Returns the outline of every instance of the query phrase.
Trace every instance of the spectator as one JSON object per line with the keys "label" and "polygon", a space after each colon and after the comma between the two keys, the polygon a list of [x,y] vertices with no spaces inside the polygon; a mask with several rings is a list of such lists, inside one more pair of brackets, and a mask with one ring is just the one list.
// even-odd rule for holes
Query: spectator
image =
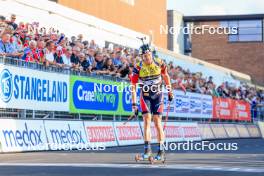
{"label": "spectator", "polygon": [[36,49],[37,45],[36,41],[32,40],[29,43],[29,47],[25,48],[24,51],[24,55],[22,57],[23,60],[27,62],[31,62],[38,63],[40,58],[38,56],[36,52]]}
{"label": "spectator", "polygon": [[23,54],[21,53],[16,52],[14,48],[13,49],[13,45],[10,42],[10,34],[6,33],[4,33],[1,38],[0,43],[0,56],[18,57],[19,57]]}
{"label": "spectator", "polygon": [[90,63],[86,60],[85,55],[84,53],[80,53],[79,58],[79,62],[80,68],[79,66],[80,71],[82,71],[86,72],[91,73],[91,69],[92,69],[91,65],[88,64]]}
{"label": "spectator", "polygon": [[54,54],[54,60],[57,66],[60,67],[64,67],[63,58],[61,57],[65,54],[63,52],[62,54],[62,49],[60,46],[56,48],[56,52]]}
{"label": "spectator", "polygon": [[44,63],[45,60],[44,55],[45,42],[43,40],[39,40],[38,42],[37,40],[37,47],[36,52],[38,56],[39,60],[39,63],[42,63],[40,64]]}
{"label": "spectator", "polygon": [[96,66],[92,69],[95,70],[97,74],[101,74],[101,71],[103,71],[104,64],[104,60],[102,59],[104,59],[101,52],[99,52],[99,51],[95,53],[95,56]]}
{"label": "spectator", "polygon": [[96,66],[95,57],[94,59],[95,51],[93,47],[90,47],[87,52],[86,59],[89,63],[89,65],[92,65],[90,66],[95,67]]}
{"label": "spectator", "polygon": [[67,49],[66,47],[66,51],[64,55],[62,56],[64,65],[66,69],[70,69],[72,66],[71,62],[72,48],[69,46]]}
{"label": "spectator", "polygon": [[105,74],[114,75],[116,75],[116,70],[115,66],[114,66],[111,58],[107,57],[106,56],[105,62],[103,68],[103,69],[105,72]]}
{"label": "spectator", "polygon": [[113,65],[114,63],[115,67],[120,68],[122,66],[121,57],[121,51],[117,51],[115,54],[115,56],[113,60]]}
{"label": "spectator", "polygon": [[12,26],[14,30],[16,30],[18,26],[15,22],[16,20],[16,15],[14,14],[11,15],[11,19],[8,23],[7,21],[7,24]]}
{"label": "spectator", "polygon": [[72,51],[71,60],[72,66],[74,69],[78,69],[79,67],[79,59],[78,55],[80,54],[80,48],[76,46],[74,46]]}
{"label": "spectator", "polygon": [[55,45],[53,41],[52,40],[48,40],[50,41],[47,41],[45,51],[44,49],[45,64],[47,67],[51,65],[55,65],[56,63],[54,57],[54,49]]}

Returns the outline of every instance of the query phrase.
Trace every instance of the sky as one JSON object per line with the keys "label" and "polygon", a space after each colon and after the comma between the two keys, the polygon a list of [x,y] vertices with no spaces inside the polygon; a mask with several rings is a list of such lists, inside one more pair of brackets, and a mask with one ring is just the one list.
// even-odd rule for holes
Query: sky
{"label": "sky", "polygon": [[264,0],[167,0],[167,9],[170,10],[176,10],[186,16],[195,15],[218,15],[239,14],[264,14]]}

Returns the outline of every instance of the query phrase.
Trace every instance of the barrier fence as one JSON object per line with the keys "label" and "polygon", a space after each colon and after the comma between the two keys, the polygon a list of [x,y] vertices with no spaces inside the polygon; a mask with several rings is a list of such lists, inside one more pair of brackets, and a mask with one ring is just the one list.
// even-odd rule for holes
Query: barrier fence
{"label": "barrier fence", "polygon": [[[0,119],[0,124],[6,124],[4,125],[0,125],[0,152],[15,152],[32,151],[55,150],[69,150],[73,149],[86,150],[93,150],[90,148],[99,148],[104,149],[105,147],[114,146],[135,145],[144,143],[143,136],[143,124],[139,121],[123,124],[122,122],[102,121],[97,121],[67,120],[26,120],[4,119]],[[196,122],[168,122],[165,130],[166,142],[198,141],[211,139],[246,138],[260,138],[263,131],[263,123],[259,124],[260,128],[256,125],[250,124],[199,124]],[[153,123],[151,126],[151,131],[153,139],[151,143],[157,143],[156,132]]]}
{"label": "barrier fence", "polygon": [[[46,68],[45,66],[33,63],[27,63],[20,60],[0,57],[0,79],[1,83],[0,92],[0,115],[4,118],[6,114],[11,117],[15,116],[25,118],[29,117],[56,118],[61,117],[78,118],[97,118],[95,119],[111,118],[115,120],[121,119],[132,114],[131,93],[129,90],[129,83],[124,80],[100,76],[95,76],[84,74],[75,75],[73,71],[62,72],[52,68]],[[194,93],[174,90],[175,100],[171,102],[169,113],[170,119],[180,118],[193,120],[218,121],[243,121],[247,122],[251,121],[250,103],[238,100],[220,98]],[[168,103],[166,92],[164,93],[165,116]],[[257,118],[263,118],[263,107],[257,114]],[[11,113],[4,113],[9,109]],[[139,95],[139,91],[136,93]]]}

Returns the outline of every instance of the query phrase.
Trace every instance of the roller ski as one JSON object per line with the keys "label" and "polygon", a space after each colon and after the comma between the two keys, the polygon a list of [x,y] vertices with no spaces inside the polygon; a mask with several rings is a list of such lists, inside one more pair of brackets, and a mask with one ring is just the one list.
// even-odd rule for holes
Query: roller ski
{"label": "roller ski", "polygon": [[165,153],[164,151],[159,151],[158,153],[154,158],[154,162],[162,162],[164,164],[166,160]]}
{"label": "roller ski", "polygon": [[151,163],[149,164],[154,164],[154,161],[155,159],[152,153],[150,152],[146,152],[148,153],[138,154],[135,156],[135,160],[136,162],[143,161],[148,161]]}

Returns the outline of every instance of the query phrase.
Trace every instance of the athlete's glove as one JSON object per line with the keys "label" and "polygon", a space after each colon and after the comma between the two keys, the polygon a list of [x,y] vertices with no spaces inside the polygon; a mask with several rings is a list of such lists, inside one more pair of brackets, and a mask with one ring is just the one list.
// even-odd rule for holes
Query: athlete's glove
{"label": "athlete's glove", "polygon": [[168,95],[168,100],[171,102],[174,98],[173,92],[169,92]]}
{"label": "athlete's glove", "polygon": [[138,116],[138,107],[136,103],[133,103],[132,106],[132,111],[133,111],[135,116]]}

